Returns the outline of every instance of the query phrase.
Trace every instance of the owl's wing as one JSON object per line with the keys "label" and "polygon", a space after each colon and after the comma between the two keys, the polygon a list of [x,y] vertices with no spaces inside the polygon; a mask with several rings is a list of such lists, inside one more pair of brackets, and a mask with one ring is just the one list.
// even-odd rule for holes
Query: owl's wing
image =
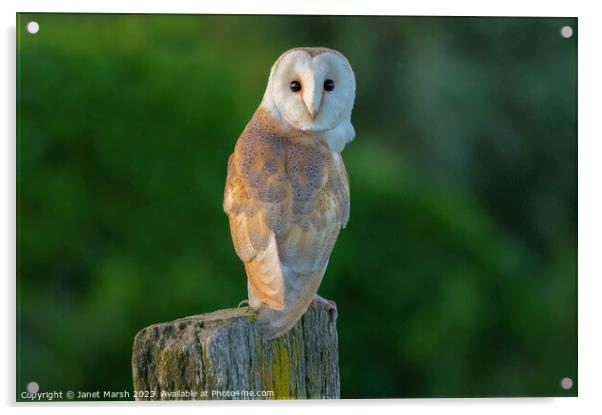
{"label": "owl's wing", "polygon": [[245,264],[250,290],[254,295],[249,298],[252,308],[258,308],[262,302],[279,311],[285,307],[285,280],[277,246],[277,235],[285,229],[290,221],[290,190],[284,172],[285,167],[281,155],[281,138],[248,127],[238,141],[234,152],[228,161],[228,174],[224,197],[224,211],[228,214],[233,243],[237,254]]}
{"label": "owl's wing", "polygon": [[284,264],[295,272],[303,274],[323,270],[331,253],[341,228],[345,226],[349,218],[349,183],[343,162],[339,154],[331,155],[326,148],[291,144],[288,149],[286,167],[292,194],[291,202],[292,208],[292,218],[286,232],[279,240],[280,255]]}
{"label": "owl's wing", "polygon": [[235,248],[245,265],[249,281],[251,306],[257,308],[262,305],[254,301],[267,304],[270,308],[268,317],[270,328],[263,331],[273,337],[295,323],[304,312],[315,294],[323,276],[329,257],[340,230],[347,223],[349,212],[349,189],[347,176],[340,158],[331,156],[327,149],[314,143],[291,143],[283,137],[260,130],[251,128],[243,133],[229,161],[228,176],[224,200],[224,208],[230,219],[230,225]]}

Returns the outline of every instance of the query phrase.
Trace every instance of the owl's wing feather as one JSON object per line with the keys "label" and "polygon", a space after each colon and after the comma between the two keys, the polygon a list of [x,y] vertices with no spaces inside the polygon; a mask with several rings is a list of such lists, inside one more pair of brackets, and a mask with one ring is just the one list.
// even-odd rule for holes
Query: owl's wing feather
{"label": "owl's wing feather", "polygon": [[275,235],[266,222],[265,213],[253,198],[248,198],[247,187],[233,164],[234,155],[230,158],[228,179],[225,192],[224,203],[224,210],[228,213],[232,238],[236,252],[244,263],[249,281],[249,288],[252,289],[256,300],[266,304],[275,309],[282,309],[284,305],[284,278],[276,244]]}

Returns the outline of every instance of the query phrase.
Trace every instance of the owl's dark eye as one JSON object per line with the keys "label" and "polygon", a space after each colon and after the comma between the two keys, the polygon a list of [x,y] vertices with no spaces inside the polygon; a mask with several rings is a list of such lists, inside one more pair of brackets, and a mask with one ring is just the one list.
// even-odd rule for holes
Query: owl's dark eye
{"label": "owl's dark eye", "polygon": [[335,86],[334,80],[328,79],[324,82],[324,90],[329,92],[334,90]]}
{"label": "owl's dark eye", "polygon": [[296,93],[297,92],[301,91],[302,87],[299,81],[293,81],[290,83],[290,87],[291,91]]}

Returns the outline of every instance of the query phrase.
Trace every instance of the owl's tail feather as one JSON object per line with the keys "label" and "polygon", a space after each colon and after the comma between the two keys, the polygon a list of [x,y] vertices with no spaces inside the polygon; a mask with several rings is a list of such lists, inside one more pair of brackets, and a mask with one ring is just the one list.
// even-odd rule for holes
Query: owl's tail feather
{"label": "owl's tail feather", "polygon": [[294,296],[287,297],[284,309],[280,310],[274,310],[265,304],[261,304],[258,308],[258,316],[256,322],[256,327],[259,334],[269,339],[273,339],[281,336],[287,333],[301,318],[304,315],[312,301],[325,271],[320,272],[312,273],[306,275],[309,283],[296,298],[290,299]]}
{"label": "owl's tail feather", "polygon": [[259,310],[256,325],[259,334],[269,339],[273,339],[281,336],[288,332],[300,319],[307,310],[311,301],[307,305],[290,310],[281,311],[271,309],[267,306],[263,305]]}

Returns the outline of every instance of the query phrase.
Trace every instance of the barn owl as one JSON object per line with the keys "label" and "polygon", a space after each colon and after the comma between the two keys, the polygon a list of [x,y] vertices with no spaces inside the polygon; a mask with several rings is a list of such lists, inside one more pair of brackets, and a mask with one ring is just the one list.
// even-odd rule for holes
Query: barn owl
{"label": "barn owl", "polygon": [[354,73],[347,59],[340,52],[325,48],[297,48],[288,51],[279,57],[272,67],[263,100],[241,135],[229,160],[223,207],[228,216],[233,243],[237,254],[243,262],[247,276],[248,301],[251,308],[257,311],[257,328],[259,333],[269,338],[279,337],[292,328],[305,312],[314,297],[336,312],[334,304],[316,295],[340,230],[348,223],[350,208],[348,176],[340,152],[356,136],[351,120],[356,88]]}

